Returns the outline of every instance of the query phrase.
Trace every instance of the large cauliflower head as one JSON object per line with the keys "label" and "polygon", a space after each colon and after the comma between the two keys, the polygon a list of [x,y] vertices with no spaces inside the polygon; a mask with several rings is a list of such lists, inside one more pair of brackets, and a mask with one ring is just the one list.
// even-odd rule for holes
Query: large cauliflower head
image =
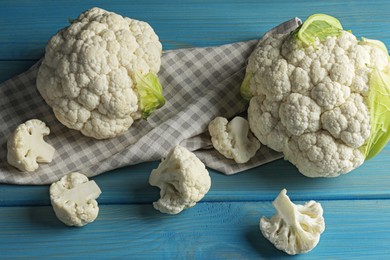
{"label": "large cauliflower head", "polygon": [[329,36],[323,39],[316,38],[312,45],[305,44],[293,33],[271,35],[261,41],[250,56],[246,72],[246,76],[241,89],[243,96],[250,97],[250,102],[248,110],[248,120],[252,131],[262,143],[277,151],[283,152],[286,159],[296,165],[300,172],[307,176],[314,177],[331,177],[346,173],[361,165],[365,161],[364,147],[371,134],[370,111],[368,104],[373,77],[373,71],[389,71],[389,57],[386,49],[375,41],[359,40],[351,33],[340,29],[337,35]]}
{"label": "large cauliflower head", "polygon": [[100,139],[115,137],[125,132],[136,119],[147,116],[157,108],[164,104],[161,86],[156,75],[160,68],[161,62],[162,46],[157,35],[149,24],[112,13],[99,8],[93,8],[83,13],[68,26],[52,37],[47,45],[45,55],[37,75],[37,88],[44,99],[52,108],[57,119],[67,127],[81,131],[84,135]]}

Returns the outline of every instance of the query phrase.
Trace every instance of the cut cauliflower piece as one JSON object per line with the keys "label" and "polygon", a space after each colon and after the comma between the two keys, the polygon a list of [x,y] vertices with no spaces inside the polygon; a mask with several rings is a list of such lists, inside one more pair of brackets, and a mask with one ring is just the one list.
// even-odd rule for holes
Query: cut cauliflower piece
{"label": "cut cauliflower piece", "polygon": [[165,159],[159,164],[158,168],[153,170],[149,178],[150,185],[160,187],[160,199],[153,203],[154,208],[162,213],[177,214],[186,209],[195,206],[196,203],[202,199],[209,190],[211,186],[211,180],[208,172],[204,165],[196,156],[196,155],[185,148],[180,146],[175,146],[169,153]]}
{"label": "cut cauliflower piece", "polygon": [[61,30],[51,38],[46,47],[45,56],[39,68],[37,79],[37,89],[47,103],[52,108],[57,119],[67,127],[81,131],[84,135],[100,139],[110,138],[122,134],[139,118],[148,116],[156,109],[162,106],[165,102],[157,75],[161,64],[162,46],[157,35],[149,24],[122,16],[95,7],[84,12],[67,27]]}
{"label": "cut cauliflower piece", "polygon": [[60,221],[69,226],[75,226],[80,227],[92,222],[98,217],[99,209],[96,199],[101,195],[101,191],[95,181],[91,181],[83,174],[77,172],[73,172],[64,176],[57,182],[52,183],[50,187],[50,198],[55,214]]}
{"label": "cut cauliflower piece", "polygon": [[[283,34],[271,35],[260,41],[249,58],[245,77],[240,90],[242,96],[249,100],[248,119],[251,130],[261,143],[277,151],[284,153],[286,159],[294,163],[302,174],[313,177],[333,177],[351,171],[376,154],[384,147],[390,138],[390,125],[389,121],[390,105],[390,67],[388,51],[385,45],[379,41],[364,39],[360,42],[351,32],[343,30],[337,19],[321,14],[317,14],[308,18],[309,24],[303,25],[294,31]],[[315,141],[310,148],[298,144],[308,138]],[[314,24],[310,30],[301,33],[302,28],[307,28]]]}
{"label": "cut cauliflower piece", "polygon": [[320,235],[325,231],[325,222],[323,216],[323,210],[321,204],[312,200],[302,205],[295,205],[286,194],[287,190],[283,189],[277,197],[272,203],[276,210],[276,214],[271,218],[262,217],[259,225],[262,233],[276,248],[285,252],[291,255],[307,253],[313,249],[318,243],[320,239]]}
{"label": "cut cauliflower piece", "polygon": [[54,157],[55,149],[51,145],[44,141],[43,137],[49,135],[50,130],[45,123],[37,119],[31,119],[20,125],[19,125],[9,137],[7,143],[7,160],[9,164],[17,168],[21,171],[32,172],[39,168],[39,163],[50,163]]}
{"label": "cut cauliflower piece", "polygon": [[248,161],[255,155],[257,151],[260,147],[260,143],[253,135],[250,131],[248,121],[242,117],[236,116],[229,122],[226,118],[222,117],[217,117],[209,123],[208,129],[211,136],[211,140],[214,148],[227,158],[233,159],[238,163],[244,163]]}

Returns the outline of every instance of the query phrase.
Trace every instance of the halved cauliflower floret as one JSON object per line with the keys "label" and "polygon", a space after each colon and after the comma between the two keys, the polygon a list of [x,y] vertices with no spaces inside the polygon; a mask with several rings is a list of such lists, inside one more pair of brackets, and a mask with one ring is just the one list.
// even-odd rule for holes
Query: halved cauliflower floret
{"label": "halved cauliflower floret", "polygon": [[157,36],[150,25],[145,22],[135,20],[95,7],[83,13],[68,26],[52,37],[47,45],[45,55],[37,75],[37,88],[44,99],[52,108],[57,119],[67,127],[78,130],[85,135],[99,139],[110,138],[122,134],[133,124],[134,120],[145,117],[164,104],[165,100],[162,95],[162,88],[156,75],[160,68],[161,62],[162,46]]}
{"label": "halved cauliflower floret", "polygon": [[97,218],[99,211],[98,204],[96,200],[102,192],[95,182],[90,180],[83,174],[77,172],[73,172],[64,176],[58,181],[51,184],[50,189],[50,198],[53,209],[58,219],[68,226],[75,226],[80,227],[92,222]]}
{"label": "halved cauliflower floret", "polygon": [[39,163],[50,163],[54,156],[55,148],[46,142],[42,137],[49,135],[50,130],[45,123],[38,119],[31,119],[20,125],[19,125],[9,137],[7,143],[7,160],[9,164],[17,168],[21,171],[32,172],[39,168]]}
{"label": "halved cauliflower floret", "polygon": [[150,185],[160,187],[160,199],[153,203],[154,208],[163,213],[173,214],[177,214],[186,209],[195,206],[196,203],[202,199],[209,190],[211,186],[211,180],[208,172],[205,166],[196,156],[196,155],[185,148],[181,146],[175,146],[162,161],[157,168],[152,171],[149,180]]}

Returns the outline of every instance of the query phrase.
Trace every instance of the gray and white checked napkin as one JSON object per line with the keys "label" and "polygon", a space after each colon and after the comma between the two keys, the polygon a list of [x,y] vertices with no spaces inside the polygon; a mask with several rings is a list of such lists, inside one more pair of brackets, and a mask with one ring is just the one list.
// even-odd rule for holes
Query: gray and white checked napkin
{"label": "gray and white checked napkin", "polygon": [[[172,147],[179,144],[194,152],[208,167],[227,174],[233,174],[281,158],[281,154],[263,146],[252,160],[245,164],[237,164],[232,160],[226,159],[213,148],[207,132],[208,123],[217,116],[232,117],[246,111],[248,104],[240,97],[239,88],[244,76],[247,59],[258,41],[254,40],[213,47],[171,50],[163,53],[159,76],[167,103],[147,119],[136,121],[125,135],[106,140],[97,140],[84,136],[77,131],[69,129],[57,121],[51,109],[41,97],[36,88],[35,83],[39,62],[24,73],[9,80],[0,85],[0,183],[25,184],[50,184],[69,172],[78,171],[91,177],[116,168],[148,161],[158,160],[164,157]],[[51,133],[46,139],[57,151],[51,164],[42,164],[35,173],[23,173],[7,164],[7,138],[17,125],[34,118],[42,120],[50,127]],[[298,27],[302,21],[296,18],[279,25],[267,33],[263,37],[276,33],[283,33],[291,31]]]}

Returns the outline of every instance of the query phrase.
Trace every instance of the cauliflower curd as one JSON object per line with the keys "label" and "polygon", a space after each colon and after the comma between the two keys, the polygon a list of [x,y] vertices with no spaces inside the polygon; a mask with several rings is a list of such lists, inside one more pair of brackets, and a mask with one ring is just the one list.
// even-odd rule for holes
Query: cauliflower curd
{"label": "cauliflower curd", "polygon": [[[310,177],[331,177],[346,173],[361,165],[366,158],[362,147],[369,138],[371,129],[369,108],[367,102],[370,90],[371,76],[373,70],[389,72],[389,58],[386,48],[381,47],[377,41],[367,40],[359,41],[352,33],[340,29],[337,35],[331,35],[322,40],[317,37],[311,45],[303,43],[294,33],[272,35],[261,41],[250,56],[246,72],[246,77],[241,88],[242,96],[251,98],[248,111],[248,120],[252,131],[260,142],[277,151],[283,152],[286,159],[295,164],[301,173]],[[386,102],[389,103],[387,92]]]}
{"label": "cauliflower curd", "polygon": [[186,209],[195,206],[207,193],[211,186],[211,179],[208,171],[205,166],[195,154],[182,146],[178,145],[171,149],[166,158],[161,161],[157,168],[152,171],[149,177],[149,184],[160,188],[160,197],[153,205],[155,209],[163,213],[172,214],[177,214]]}
{"label": "cauliflower curd", "polygon": [[145,22],[135,20],[95,7],[83,13],[67,27],[61,30],[51,38],[46,48],[45,56],[39,70],[37,77],[37,88],[44,99],[53,110],[58,120],[67,127],[81,131],[84,135],[100,139],[110,138],[122,134],[131,126],[134,120],[145,117],[164,104],[161,85],[159,83],[156,75],[160,68],[161,62],[162,46],[157,36],[150,25]]}

